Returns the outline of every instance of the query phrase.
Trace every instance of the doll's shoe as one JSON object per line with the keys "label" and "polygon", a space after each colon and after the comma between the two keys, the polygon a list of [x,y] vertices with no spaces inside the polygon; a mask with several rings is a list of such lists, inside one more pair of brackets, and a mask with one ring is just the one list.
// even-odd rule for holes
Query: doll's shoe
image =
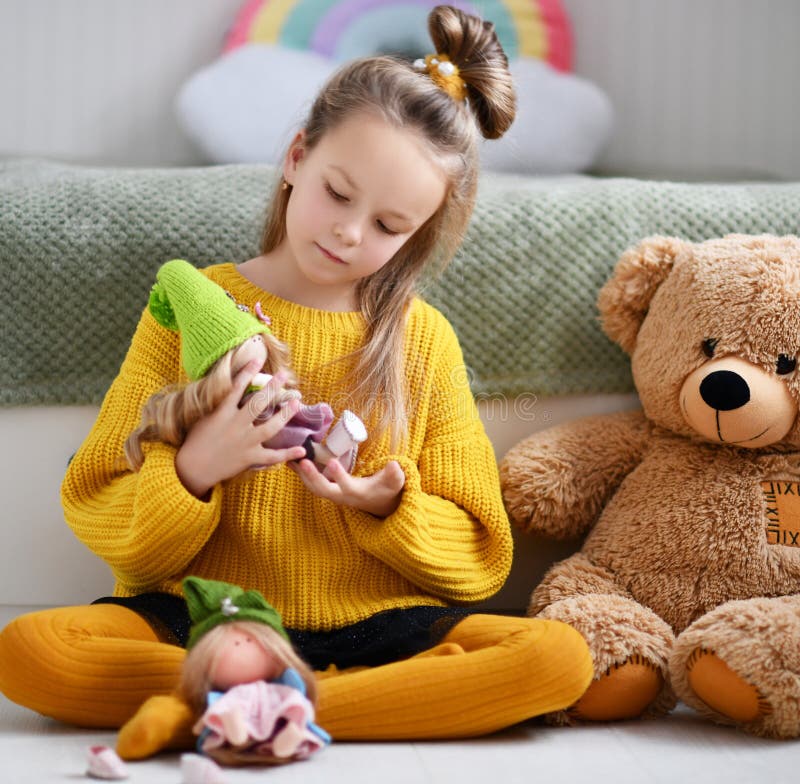
{"label": "doll's shoe", "polygon": [[181,761],[182,784],[226,784],[227,780],[221,768],[212,760],[206,757],[196,754],[182,754]]}
{"label": "doll's shoe", "polygon": [[712,651],[702,648],[696,648],[689,657],[686,665],[688,682],[695,694],[712,710],[739,723],[746,724],[762,718],[770,713],[772,709],[769,703],[753,685],[749,684]]}
{"label": "doll's shoe", "polygon": [[664,683],[663,677],[656,666],[642,656],[634,655],[621,664],[612,666],[598,679],[593,682],[581,699],[566,712],[571,719],[590,721],[609,721],[635,718],[643,714],[648,706],[654,702],[660,693]]}
{"label": "doll's shoe", "polygon": [[129,773],[127,767],[114,750],[106,746],[91,746],[87,753],[87,776],[94,778],[106,780],[122,780],[128,778]]}
{"label": "doll's shoe", "polygon": [[345,410],[337,423],[329,432],[323,444],[330,453],[337,458],[348,473],[352,473],[355,467],[359,444],[363,443],[367,438],[367,430],[361,419],[351,411]]}
{"label": "doll's shoe", "polygon": [[124,759],[133,760],[146,758],[166,749],[190,749],[194,747],[195,739],[192,732],[193,718],[190,708],[184,701],[174,695],[157,695],[144,702],[137,712],[120,730],[117,740],[117,753]]}

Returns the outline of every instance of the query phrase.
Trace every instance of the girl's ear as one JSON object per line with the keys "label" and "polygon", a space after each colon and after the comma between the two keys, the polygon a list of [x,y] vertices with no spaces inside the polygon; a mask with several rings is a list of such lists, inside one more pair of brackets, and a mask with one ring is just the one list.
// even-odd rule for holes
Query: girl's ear
{"label": "girl's ear", "polygon": [[294,179],[298,164],[303,158],[306,152],[305,145],[305,130],[301,130],[295,136],[287,151],[283,164],[283,178],[289,185],[294,185]]}
{"label": "girl's ear", "polygon": [[673,237],[653,236],[645,239],[637,246],[626,251],[617,264],[612,276],[599,292],[598,304],[603,328],[607,335],[621,346],[626,353],[631,354],[635,348],[638,332],[646,316],[652,299],[658,288],[668,276],[679,253],[691,244]]}

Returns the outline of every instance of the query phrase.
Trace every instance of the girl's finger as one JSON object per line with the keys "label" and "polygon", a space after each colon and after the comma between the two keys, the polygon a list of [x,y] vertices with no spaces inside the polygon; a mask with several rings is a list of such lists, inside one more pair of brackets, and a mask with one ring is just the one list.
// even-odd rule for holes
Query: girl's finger
{"label": "girl's finger", "polygon": [[317,496],[332,500],[335,500],[341,493],[337,485],[325,478],[318,470],[311,460],[305,459],[295,464],[296,471],[307,488]]}
{"label": "girl's finger", "polygon": [[286,380],[287,374],[283,371],[279,371],[269,381],[266,385],[252,393],[248,398],[244,407],[246,408],[248,417],[252,420],[256,419],[267,409],[273,407]]}
{"label": "girl's finger", "polygon": [[259,462],[259,466],[268,467],[281,463],[286,463],[291,465],[292,461],[299,460],[305,456],[306,452],[303,446],[280,449],[263,448],[263,452]]}
{"label": "girl's finger", "polygon": [[393,489],[396,485],[401,490],[405,485],[405,474],[399,462],[393,460],[386,464],[384,469],[387,482]]}
{"label": "girl's finger", "polygon": [[233,385],[228,397],[231,398],[238,404],[248,386],[259,369],[260,364],[258,360],[251,360],[237,373],[233,380]]}
{"label": "girl's finger", "polygon": [[332,458],[324,469],[323,476],[339,485],[344,493],[351,493],[354,489],[354,483],[353,478],[343,467],[336,458]]}
{"label": "girl's finger", "polygon": [[259,421],[255,426],[256,437],[263,443],[268,441],[280,431],[286,424],[297,412],[300,406],[300,402],[296,399],[292,399],[275,411],[270,417],[263,421]]}

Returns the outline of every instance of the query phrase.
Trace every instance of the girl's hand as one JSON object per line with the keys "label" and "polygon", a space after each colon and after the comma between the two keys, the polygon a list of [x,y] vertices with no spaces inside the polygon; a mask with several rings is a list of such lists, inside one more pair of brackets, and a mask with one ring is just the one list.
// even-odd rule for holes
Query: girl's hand
{"label": "girl's hand", "polygon": [[204,498],[215,485],[256,466],[265,467],[301,458],[306,454],[302,446],[283,449],[267,449],[262,445],[280,431],[299,408],[299,401],[293,399],[277,410],[273,416],[262,422],[254,421],[261,412],[272,404],[285,380],[285,375],[278,374],[261,390],[261,394],[251,397],[246,406],[240,406],[240,401],[260,366],[258,360],[247,364],[235,377],[231,391],[214,411],[197,422],[190,430],[185,441],[176,454],[175,463],[177,474],[188,491],[199,498]]}
{"label": "girl's hand", "polygon": [[353,507],[378,517],[385,517],[393,513],[399,505],[405,481],[405,475],[397,461],[390,461],[383,468],[373,475],[364,477],[355,477],[349,474],[336,459],[331,460],[326,467],[324,472],[320,472],[314,463],[307,458],[297,463],[292,463],[289,467],[297,473],[307,488],[316,495],[344,505]]}

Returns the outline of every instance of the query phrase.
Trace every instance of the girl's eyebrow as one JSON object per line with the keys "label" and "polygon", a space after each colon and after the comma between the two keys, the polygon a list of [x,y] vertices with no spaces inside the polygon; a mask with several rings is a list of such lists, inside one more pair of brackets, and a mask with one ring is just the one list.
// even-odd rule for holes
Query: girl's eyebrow
{"label": "girl's eyebrow", "polygon": [[343,168],[339,166],[334,164],[330,164],[329,168],[339,173],[350,187],[357,191],[359,190],[358,186],[354,183],[347,173]]}
{"label": "girl's eyebrow", "polygon": [[413,220],[409,217],[402,213],[396,212],[392,210],[387,210],[386,214],[399,220],[408,223],[413,223]]}

